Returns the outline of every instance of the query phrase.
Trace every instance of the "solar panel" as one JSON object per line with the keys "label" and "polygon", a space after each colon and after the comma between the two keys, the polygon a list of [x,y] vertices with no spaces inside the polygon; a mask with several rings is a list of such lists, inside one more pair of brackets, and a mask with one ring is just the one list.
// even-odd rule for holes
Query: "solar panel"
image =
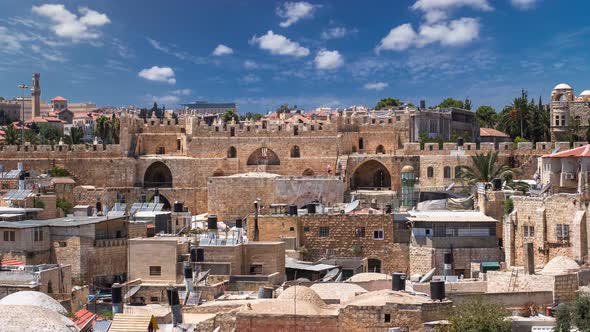
{"label": "solar panel", "polygon": [[4,178],[17,178],[19,175],[19,171],[17,170],[12,170],[10,171],[5,174],[4,173]]}
{"label": "solar panel", "polygon": [[140,203],[133,203],[130,209],[130,213],[132,213],[132,214],[140,210],[142,204]]}
{"label": "solar panel", "polygon": [[153,211],[159,212],[157,211],[162,211],[164,204],[162,203],[158,203],[160,204],[155,205],[154,209]]}
{"label": "solar panel", "polygon": [[3,198],[5,200],[23,200],[27,198],[31,193],[33,191],[29,190],[23,190],[13,189],[8,192]]}

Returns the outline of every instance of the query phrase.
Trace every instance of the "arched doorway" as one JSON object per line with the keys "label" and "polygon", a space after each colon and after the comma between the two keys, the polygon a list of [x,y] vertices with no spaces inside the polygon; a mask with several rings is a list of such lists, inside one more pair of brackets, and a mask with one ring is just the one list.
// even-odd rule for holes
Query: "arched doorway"
{"label": "arched doorway", "polygon": [[383,154],[385,153],[385,149],[383,145],[378,145],[380,146],[377,146],[376,150],[376,154]]}
{"label": "arched doorway", "polygon": [[232,146],[228,149],[227,154],[227,158],[236,158],[237,156],[237,151],[235,147]]}
{"label": "arched doorway", "polygon": [[167,165],[160,161],[156,161],[149,166],[145,172],[143,182],[143,186],[147,188],[171,188],[173,185],[173,181],[172,174],[170,170]]}
{"label": "arched doorway", "polygon": [[382,260],[371,258],[367,260],[367,272],[381,273],[381,261]]}
{"label": "arched doorway", "polygon": [[314,176],[315,174],[313,170],[309,168],[305,169],[302,175],[305,176]]}
{"label": "arched doorway", "polygon": [[389,188],[391,187],[391,175],[385,166],[381,163],[375,160],[369,160],[359,166],[352,175],[351,182],[351,190],[362,189]]}
{"label": "arched doorway", "polygon": [[247,165],[280,165],[280,160],[275,152],[268,148],[263,147],[254,151],[248,158]]}

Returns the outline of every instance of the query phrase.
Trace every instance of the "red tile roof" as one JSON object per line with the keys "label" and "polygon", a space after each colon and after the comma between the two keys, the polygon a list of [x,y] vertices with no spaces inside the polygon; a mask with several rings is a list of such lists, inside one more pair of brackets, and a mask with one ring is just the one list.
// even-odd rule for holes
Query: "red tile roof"
{"label": "red tile roof", "polygon": [[25,264],[20,260],[13,258],[8,258],[6,259],[2,259],[0,263],[0,265],[5,266],[21,266]]}
{"label": "red tile roof", "polygon": [[72,320],[80,330],[87,326],[90,322],[94,327],[94,324],[97,319],[101,320],[105,319],[85,309],[82,309],[77,312],[76,312],[72,318]]}
{"label": "red tile roof", "polygon": [[557,158],[578,157],[590,157],[590,144],[588,144],[583,146],[572,149],[567,150],[546,155],[543,157],[553,158]]}
{"label": "red tile roof", "polygon": [[60,119],[55,117],[35,117],[26,121],[26,123],[38,123],[57,122],[65,122]]}
{"label": "red tile roof", "polygon": [[505,133],[495,129],[491,128],[480,128],[480,136],[483,137],[509,137],[509,135]]}
{"label": "red tile roof", "polygon": [[54,101],[67,101],[67,99],[65,99],[65,98],[61,96],[58,96],[50,100],[53,102]]}

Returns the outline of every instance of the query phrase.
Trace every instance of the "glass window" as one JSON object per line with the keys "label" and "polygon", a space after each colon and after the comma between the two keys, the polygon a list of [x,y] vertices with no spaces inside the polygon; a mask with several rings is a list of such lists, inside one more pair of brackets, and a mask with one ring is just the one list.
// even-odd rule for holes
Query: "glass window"
{"label": "glass window", "polygon": [[434,170],[432,166],[431,166],[427,168],[427,176],[428,178],[432,178],[434,175]]}
{"label": "glass window", "polygon": [[373,239],[378,240],[382,240],[384,237],[384,231],[382,230],[375,230],[373,234]]}
{"label": "glass window", "polygon": [[321,226],[319,229],[319,237],[328,237],[329,235],[329,227],[325,226]]}
{"label": "glass window", "polygon": [[359,238],[360,237],[365,237],[365,227],[356,227],[355,230],[355,237]]}
{"label": "glass window", "polygon": [[449,166],[445,166],[444,169],[444,178],[451,178],[451,168]]}
{"label": "glass window", "polygon": [[161,266],[150,266],[149,269],[149,275],[152,276],[161,276]]}

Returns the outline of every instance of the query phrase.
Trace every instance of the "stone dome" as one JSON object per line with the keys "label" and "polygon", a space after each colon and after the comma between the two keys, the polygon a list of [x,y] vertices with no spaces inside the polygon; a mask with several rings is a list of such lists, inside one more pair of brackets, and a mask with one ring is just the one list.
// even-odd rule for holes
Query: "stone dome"
{"label": "stone dome", "polygon": [[414,172],[414,168],[410,165],[408,165],[404,166],[401,170],[401,173],[412,173]]}
{"label": "stone dome", "polygon": [[0,324],[2,332],[72,332],[79,331],[74,322],[65,316],[53,310],[42,306],[34,305],[18,305],[0,304]]}
{"label": "stone dome", "polygon": [[568,257],[562,256],[556,256],[547,263],[541,271],[542,274],[557,275],[570,273],[574,271],[579,271],[580,267],[574,260]]}
{"label": "stone dome", "polygon": [[590,96],[590,90],[585,90],[579,95],[582,96]]}
{"label": "stone dome", "polygon": [[322,306],[327,305],[320,297],[316,292],[309,288],[304,286],[291,286],[282,292],[277,298],[277,300],[284,300],[291,301],[295,300],[298,302],[305,302],[313,304],[317,306]]}
{"label": "stone dome", "polygon": [[554,90],[565,89],[570,89],[570,90],[572,89],[571,86],[565,83],[561,83],[557,85],[556,85],[554,89]]}
{"label": "stone dome", "polygon": [[359,273],[352,276],[346,281],[349,282],[366,282],[380,280],[391,280],[391,276],[387,274],[371,272],[362,272],[364,273]]}
{"label": "stone dome", "polygon": [[59,313],[63,315],[67,315],[67,310],[57,301],[44,293],[35,291],[20,291],[11,294],[5,297],[0,300],[0,304],[5,305],[22,305],[37,306],[46,308]]}

